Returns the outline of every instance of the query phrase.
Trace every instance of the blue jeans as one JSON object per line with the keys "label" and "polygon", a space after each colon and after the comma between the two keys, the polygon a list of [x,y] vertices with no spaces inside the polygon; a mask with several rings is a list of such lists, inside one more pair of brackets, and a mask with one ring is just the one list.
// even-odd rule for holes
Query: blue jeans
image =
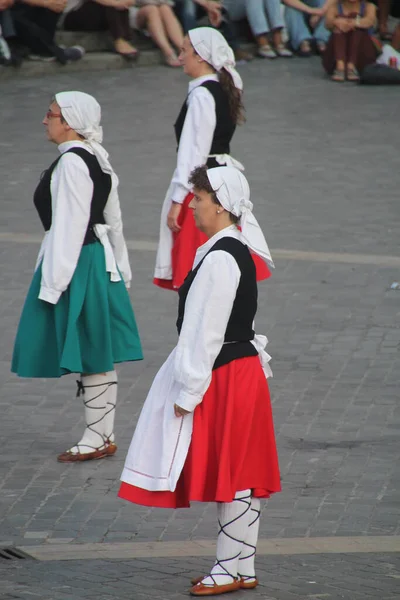
{"label": "blue jeans", "polygon": [[233,21],[238,21],[242,19],[247,18],[251,29],[254,36],[262,35],[274,30],[284,28],[284,23],[281,14],[281,4],[280,0],[224,0],[223,3]]}
{"label": "blue jeans", "polygon": [[181,22],[185,33],[189,32],[188,31],[197,27],[197,4],[192,0],[176,0],[175,7],[176,11]]}
{"label": "blue jeans", "polygon": [[[313,31],[309,28],[308,23],[309,15],[291,7],[286,7],[285,12],[285,17],[288,33],[292,48],[296,51],[299,49],[301,43],[306,40],[313,40],[327,42],[330,36],[330,32],[325,27],[323,17],[319,22],[317,26]],[[319,8],[323,6],[326,0],[302,0],[309,6],[315,8]]]}
{"label": "blue jeans", "polygon": [[4,38],[10,38],[15,36],[16,34],[13,23],[11,13],[8,9],[0,12],[0,26],[2,30],[2,34]]}

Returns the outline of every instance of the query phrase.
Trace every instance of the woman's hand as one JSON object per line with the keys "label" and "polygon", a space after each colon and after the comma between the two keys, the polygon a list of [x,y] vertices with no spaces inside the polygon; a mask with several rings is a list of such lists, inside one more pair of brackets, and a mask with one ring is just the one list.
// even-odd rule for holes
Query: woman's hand
{"label": "woman's hand", "polygon": [[176,404],[174,404],[174,412],[176,417],[182,417],[190,413],[186,410],[182,408]]}
{"label": "woman's hand", "polygon": [[341,17],[337,17],[334,22],[334,26],[342,33],[346,33],[353,30],[355,27],[355,23],[353,19],[349,19]]}
{"label": "woman's hand", "polygon": [[67,0],[49,0],[42,6],[44,6],[53,12],[58,13],[62,13],[65,9],[67,4]]}
{"label": "woman's hand", "polygon": [[170,230],[175,233],[179,232],[181,228],[178,223],[178,218],[180,214],[182,207],[182,205],[176,202],[172,201],[172,204],[167,217],[167,224]]}
{"label": "woman's hand", "polygon": [[312,15],[309,22],[312,29],[315,29],[320,21],[322,17],[316,14]]}
{"label": "woman's hand", "polygon": [[210,24],[214,27],[219,27],[221,23],[222,17],[221,12],[222,8],[222,4],[213,0],[208,0],[205,6]]}

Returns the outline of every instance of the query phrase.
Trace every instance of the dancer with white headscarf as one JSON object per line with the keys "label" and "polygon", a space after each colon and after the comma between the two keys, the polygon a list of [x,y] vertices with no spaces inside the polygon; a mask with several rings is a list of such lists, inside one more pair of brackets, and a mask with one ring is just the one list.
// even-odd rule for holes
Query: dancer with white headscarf
{"label": "dancer with white headscarf", "polygon": [[21,377],[36,378],[56,378],[69,373],[80,373],[77,396],[81,396],[85,407],[86,428],[80,442],[58,456],[59,462],[78,462],[112,456],[116,451],[114,424],[117,395],[117,375],[114,367],[115,363],[142,359],[142,351],[134,315],[127,290],[131,277],[128,253],[124,238],[118,192],[118,179],[108,159],[108,155],[102,145],[101,109],[94,97],[81,92],[64,92],[56,94],[43,121],[49,141],[57,144],[60,155],[43,174],[34,194],[34,203],[45,231],[32,282],[24,305],[16,338],[11,370]]}
{"label": "dancer with white headscarf", "polygon": [[[185,73],[191,77],[188,93],[175,124],[175,132],[178,145],[177,152],[177,165],[165,198],[161,214],[160,235],[153,283],[163,288],[177,290],[182,284],[192,265],[197,248],[206,241],[204,234],[196,229],[192,213],[188,208],[191,198],[189,179],[191,171],[197,166],[205,164],[210,168],[224,165],[235,166],[243,170],[242,165],[230,156],[230,144],[237,125],[244,121],[244,110],[242,102],[243,83],[239,74],[235,68],[235,61],[233,52],[220,32],[210,27],[201,27],[189,31],[184,40],[180,58]],[[269,272],[260,262],[257,266],[257,280],[268,278]]]}
{"label": "dancer with white headscarf", "polygon": [[146,400],[125,462],[119,496],[134,503],[150,506],[171,508],[188,507],[191,501],[217,502],[219,527],[216,562],[208,575],[193,581],[192,596],[214,595],[258,586],[254,564],[259,525],[260,500],[280,490],[280,479],[267,377],[272,375],[266,350],[267,337],[256,335],[253,328],[257,305],[256,269],[251,252],[272,269],[273,263],[265,238],[253,213],[248,183],[243,174],[233,166],[208,169],[203,166],[195,169],[189,179],[194,195],[190,203],[196,224],[208,239],[197,251],[192,270],[179,290],[178,343],[156,376]]}

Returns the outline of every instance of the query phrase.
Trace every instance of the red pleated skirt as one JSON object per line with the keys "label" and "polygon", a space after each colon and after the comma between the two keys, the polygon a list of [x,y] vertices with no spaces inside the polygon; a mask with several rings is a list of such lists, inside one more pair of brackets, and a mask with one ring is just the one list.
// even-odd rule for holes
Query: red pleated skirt
{"label": "red pleated skirt", "polygon": [[[196,226],[192,211],[188,206],[194,194],[190,193],[185,197],[178,219],[178,223],[182,229],[177,233],[173,233],[173,245],[171,258],[173,275],[171,280],[156,278],[153,279],[154,284],[165,289],[178,290],[183,283],[188,273],[192,268],[197,249],[208,240],[207,236],[199,230]],[[261,281],[267,279],[271,274],[266,264],[259,256],[253,255],[253,259],[256,267],[256,273],[257,281]]]}
{"label": "red pleated skirt", "polygon": [[184,467],[174,492],[166,491],[152,492],[123,482],[120,487],[119,497],[137,504],[156,507],[173,508],[189,507],[191,501],[212,502],[231,502],[237,491],[251,489],[254,497],[267,498],[272,494],[281,490],[279,469],[268,383],[263,372],[258,356],[235,360],[213,371],[211,383],[200,405],[195,408],[192,439]]}

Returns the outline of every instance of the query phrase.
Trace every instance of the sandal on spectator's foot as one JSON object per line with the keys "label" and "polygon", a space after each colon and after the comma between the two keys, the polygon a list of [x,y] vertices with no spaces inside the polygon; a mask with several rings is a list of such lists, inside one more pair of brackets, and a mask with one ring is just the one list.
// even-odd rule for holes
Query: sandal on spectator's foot
{"label": "sandal on spectator's foot", "polygon": [[347,81],[352,82],[359,82],[360,78],[360,76],[356,68],[354,67],[349,67],[348,66],[346,75],[347,77]]}
{"label": "sandal on spectator's foot", "polygon": [[293,57],[293,53],[284,45],[286,44],[281,43],[276,46],[275,49],[276,54],[280,57],[289,58]]}
{"label": "sandal on spectator's foot", "polygon": [[345,80],[345,71],[343,70],[337,69],[336,68],[331,76],[331,80],[335,82],[344,82]]}
{"label": "sandal on spectator's foot", "polygon": [[[240,576],[239,581],[240,585],[240,589],[253,589],[258,586],[259,583],[256,577],[250,577]],[[191,579],[191,583],[194,587],[195,586],[200,583],[204,579],[204,575],[199,577]]]}
{"label": "sandal on spectator's foot", "polygon": [[116,50],[116,53],[123,58],[128,61],[132,62],[137,60],[139,55],[139,51],[136,49],[133,50],[129,52],[121,52]]}
{"label": "sandal on spectator's foot", "polygon": [[[109,455],[106,446],[99,449],[95,449],[91,452],[86,453],[82,453],[80,450],[79,445],[77,445],[72,448],[59,455],[56,461],[65,463],[80,462],[92,460],[96,460],[104,458]],[[77,449],[77,451],[74,450]]]}
{"label": "sandal on spectator's foot", "polygon": [[310,44],[308,40],[303,40],[301,43],[297,52],[297,55],[301,57],[310,57],[312,54],[312,49]]}
{"label": "sandal on spectator's foot", "polygon": [[204,585],[201,580],[189,590],[190,594],[194,596],[213,596],[236,591],[241,589],[240,583],[240,579],[236,579],[231,583],[223,585],[219,585],[215,583],[212,585]]}
{"label": "sandal on spectator's foot", "polygon": [[316,44],[316,50],[319,55],[323,55],[326,50],[326,43],[322,41],[317,41]]}
{"label": "sandal on spectator's foot", "polygon": [[167,56],[164,56],[164,60],[166,65],[170,67],[176,68],[181,66],[181,64],[176,54],[174,53],[171,54]]}
{"label": "sandal on spectator's foot", "polygon": [[242,64],[248,62],[250,62],[255,57],[251,53],[246,51],[241,48],[237,48],[234,52],[236,64]]}
{"label": "sandal on spectator's foot", "polygon": [[260,46],[257,51],[257,55],[262,58],[266,58],[273,59],[277,58],[277,54],[273,48],[270,45],[266,44],[267,45]]}

